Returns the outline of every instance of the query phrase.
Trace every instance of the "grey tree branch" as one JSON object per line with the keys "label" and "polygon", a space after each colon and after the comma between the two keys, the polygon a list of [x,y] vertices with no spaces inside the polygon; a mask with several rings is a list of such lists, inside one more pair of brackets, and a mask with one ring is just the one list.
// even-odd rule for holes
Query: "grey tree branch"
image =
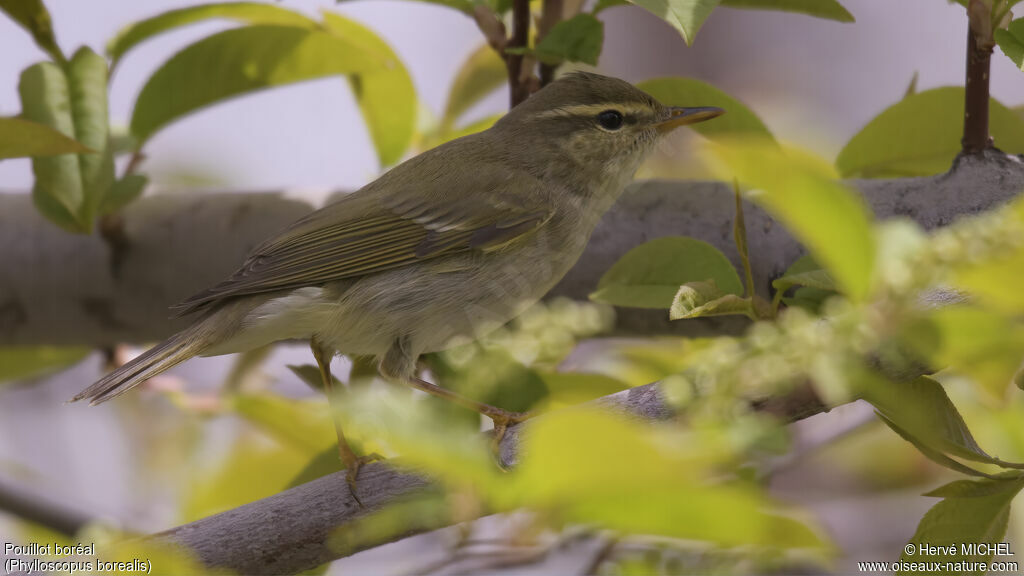
{"label": "grey tree branch", "polygon": [[88,524],[94,520],[85,514],[43,498],[23,489],[17,488],[5,482],[0,482],[0,512],[5,512],[17,517],[37,524],[59,533],[72,537]]}
{"label": "grey tree branch", "polygon": [[[131,205],[123,214],[123,236],[114,250],[99,236],[76,236],[61,231],[38,216],[27,194],[0,194],[0,306],[0,345],[80,345],[98,347],[122,343],[143,343],[161,340],[184,326],[187,320],[169,320],[167,307],[223,279],[236,269],[252,247],[312,209],[311,205],[272,193],[155,194]],[[739,267],[731,230],[734,210],[731,188],[714,182],[642,181],[633,184],[598,226],[582,258],[550,295],[586,299],[603,272],[631,248],[659,236],[690,235],[717,246]],[[948,223],[961,214],[972,214],[1004,202],[1024,190],[1024,162],[989,150],[983,157],[964,157],[952,173],[928,178],[853,181],[879,217],[909,217],[930,228]],[[758,208],[748,205],[745,210],[755,283],[762,296],[770,294],[770,283],[803,252],[797,241]],[[663,310],[619,309],[617,327],[620,333],[644,334],[673,332],[695,335],[737,333],[748,321],[730,316],[671,323]]]}

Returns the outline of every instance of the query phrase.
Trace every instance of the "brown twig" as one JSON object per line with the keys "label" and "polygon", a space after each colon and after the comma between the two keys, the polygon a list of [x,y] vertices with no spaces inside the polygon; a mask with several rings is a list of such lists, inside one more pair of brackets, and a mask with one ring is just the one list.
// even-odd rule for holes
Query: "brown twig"
{"label": "brown twig", "polygon": [[980,1],[972,0],[968,9],[969,20],[967,40],[964,123],[964,129],[962,143],[962,154],[979,154],[993,146],[993,141],[989,133],[990,63],[993,48],[991,40],[983,36],[991,36],[991,14]]}
{"label": "brown twig", "polygon": [[[506,48],[506,61],[508,70],[510,97],[510,109],[527,99],[529,95],[529,82],[523,79],[523,66],[524,58],[523,54],[508,53]],[[513,26],[512,35],[507,44],[507,48],[526,48],[528,44],[530,21],[530,13],[529,0],[513,0]]]}

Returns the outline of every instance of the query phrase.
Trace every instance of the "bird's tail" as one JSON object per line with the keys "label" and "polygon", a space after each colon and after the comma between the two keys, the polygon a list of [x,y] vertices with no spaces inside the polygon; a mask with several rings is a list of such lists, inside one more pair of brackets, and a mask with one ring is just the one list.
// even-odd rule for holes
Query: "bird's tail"
{"label": "bird's tail", "polygon": [[207,345],[208,341],[201,326],[206,322],[199,323],[176,334],[120,367],[111,372],[72,398],[70,402],[89,399],[91,405],[96,405],[121,395],[141,383],[200,353]]}

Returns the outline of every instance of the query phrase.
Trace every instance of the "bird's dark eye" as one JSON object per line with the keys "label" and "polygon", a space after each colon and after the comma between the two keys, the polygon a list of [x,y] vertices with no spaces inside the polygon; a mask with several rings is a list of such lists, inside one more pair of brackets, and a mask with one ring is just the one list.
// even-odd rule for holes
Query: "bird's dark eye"
{"label": "bird's dark eye", "polygon": [[598,114],[597,119],[600,125],[607,130],[618,130],[622,125],[623,121],[623,117],[620,112],[613,110],[607,110]]}

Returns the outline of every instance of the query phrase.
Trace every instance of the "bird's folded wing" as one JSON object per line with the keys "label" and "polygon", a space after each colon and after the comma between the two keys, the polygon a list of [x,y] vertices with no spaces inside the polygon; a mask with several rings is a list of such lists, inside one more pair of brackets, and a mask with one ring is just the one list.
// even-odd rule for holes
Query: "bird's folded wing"
{"label": "bird's folded wing", "polygon": [[309,215],[253,251],[240,269],[224,282],[191,297],[171,309],[178,315],[188,314],[227,298],[323,284],[341,279],[352,278],[392,269],[413,263],[456,253],[493,250],[539,227],[552,216],[550,207],[529,199],[537,196],[511,193],[488,199],[480,195],[463,195],[459,198],[435,194],[409,196],[370,194],[365,189]]}

